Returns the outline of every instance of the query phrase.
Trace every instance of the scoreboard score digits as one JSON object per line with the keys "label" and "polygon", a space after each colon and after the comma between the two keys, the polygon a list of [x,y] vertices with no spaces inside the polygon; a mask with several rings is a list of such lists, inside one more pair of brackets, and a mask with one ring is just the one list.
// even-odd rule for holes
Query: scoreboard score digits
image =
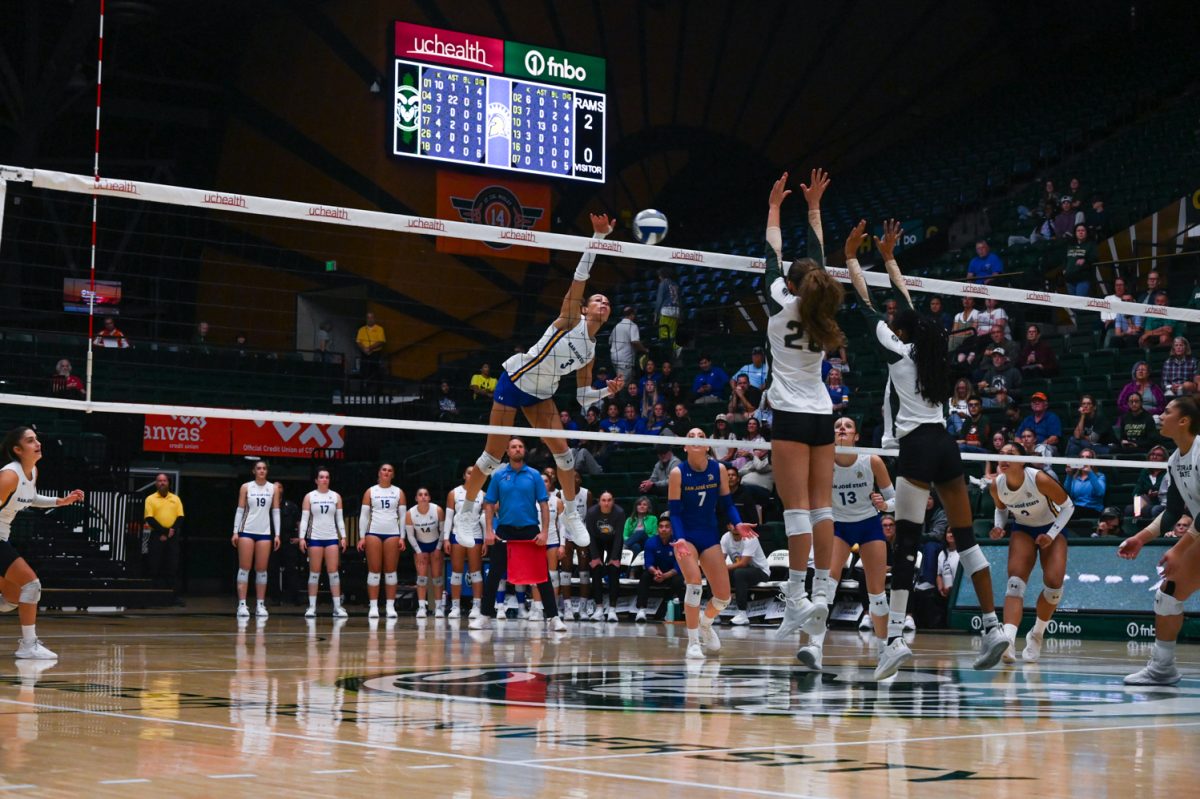
{"label": "scoreboard score digits", "polygon": [[397,22],[394,68],[393,154],[593,182],[604,182],[605,132],[604,60],[593,57]]}

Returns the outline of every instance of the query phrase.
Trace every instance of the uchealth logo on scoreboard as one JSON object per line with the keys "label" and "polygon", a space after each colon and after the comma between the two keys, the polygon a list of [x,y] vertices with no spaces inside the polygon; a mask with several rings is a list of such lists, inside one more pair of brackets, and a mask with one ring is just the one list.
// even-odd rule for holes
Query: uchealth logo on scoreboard
{"label": "uchealth logo on scoreboard", "polygon": [[[527,243],[536,242],[536,234],[529,232],[523,236],[521,231],[528,231],[546,213],[544,208],[523,206],[514,192],[502,185],[490,185],[480,190],[474,198],[451,196],[450,201],[465,223],[482,224],[511,229],[501,233],[501,238]],[[482,242],[491,248],[498,250],[508,249],[512,244],[492,242]]]}
{"label": "uchealth logo on scoreboard", "polygon": [[395,25],[395,55],[404,58],[478,68],[494,72],[501,72],[505,41],[498,39],[397,21]]}

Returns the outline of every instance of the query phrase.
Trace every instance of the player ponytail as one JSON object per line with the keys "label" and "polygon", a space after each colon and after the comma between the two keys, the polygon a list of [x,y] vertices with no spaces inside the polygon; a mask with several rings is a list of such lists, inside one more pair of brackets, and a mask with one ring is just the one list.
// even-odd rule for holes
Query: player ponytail
{"label": "player ponytail", "polygon": [[13,451],[20,446],[21,441],[25,434],[34,428],[23,425],[12,428],[4,437],[3,442],[3,449],[5,462],[19,460],[18,455]]}
{"label": "player ponytail", "polygon": [[811,351],[821,351],[834,352],[846,344],[845,336],[835,319],[844,299],[844,290],[839,282],[814,260],[810,258],[797,258],[790,266],[787,278],[798,299],[799,317],[809,341],[808,346]]}
{"label": "player ponytail", "polygon": [[912,345],[912,358],[916,367],[916,387],[919,394],[930,404],[942,404],[951,391],[952,385],[948,354],[947,336],[945,330],[933,320],[911,309],[906,309],[898,312],[893,329],[907,333],[901,339]]}

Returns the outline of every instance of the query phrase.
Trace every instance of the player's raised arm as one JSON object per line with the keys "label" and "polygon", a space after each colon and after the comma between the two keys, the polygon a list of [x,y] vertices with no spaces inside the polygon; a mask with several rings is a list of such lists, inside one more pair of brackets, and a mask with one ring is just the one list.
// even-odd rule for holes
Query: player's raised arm
{"label": "player's raised arm", "polygon": [[[554,327],[561,330],[572,328],[578,324],[581,313],[585,288],[596,255],[594,251],[589,250],[582,253],[569,289],[563,300],[559,316],[554,323]],[[593,239],[603,239],[615,229],[615,219],[611,219],[605,214],[590,214],[593,230]]]}
{"label": "player's raised arm", "polygon": [[893,285],[911,309],[916,309],[905,284],[894,254],[896,245],[903,235],[903,231],[898,221],[891,219],[884,223],[884,238],[874,237],[874,241],[884,259],[884,264]]}

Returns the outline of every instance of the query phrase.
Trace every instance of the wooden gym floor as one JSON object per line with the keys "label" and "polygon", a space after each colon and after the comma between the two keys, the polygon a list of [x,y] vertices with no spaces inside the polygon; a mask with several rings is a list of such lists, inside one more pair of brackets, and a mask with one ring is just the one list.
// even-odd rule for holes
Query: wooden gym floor
{"label": "wooden gym floor", "polygon": [[[971,671],[971,638],[941,634],[918,634],[913,666],[885,684],[874,684],[865,640],[849,630],[828,635],[824,673],[815,676],[793,668],[794,644],[773,641],[765,628],[721,629],[724,649],[701,666],[685,666],[683,625],[578,623],[562,638],[513,620],[484,635],[456,623],[413,620],[369,624],[362,610],[336,626],[327,609],[311,624],[291,610],[240,626],[224,602],[219,613],[144,612],[113,616],[47,615],[39,621],[39,635],[61,658],[52,665],[0,660],[0,794],[19,796],[297,796],[605,797],[631,793],[662,796],[941,797],[1184,796],[1194,788],[1200,731],[1200,646],[1180,646],[1180,666],[1189,677],[1175,689],[1126,689],[1119,678],[1145,663],[1146,645],[1049,640],[1041,663]],[[15,649],[16,618],[5,618],[3,633]]]}

